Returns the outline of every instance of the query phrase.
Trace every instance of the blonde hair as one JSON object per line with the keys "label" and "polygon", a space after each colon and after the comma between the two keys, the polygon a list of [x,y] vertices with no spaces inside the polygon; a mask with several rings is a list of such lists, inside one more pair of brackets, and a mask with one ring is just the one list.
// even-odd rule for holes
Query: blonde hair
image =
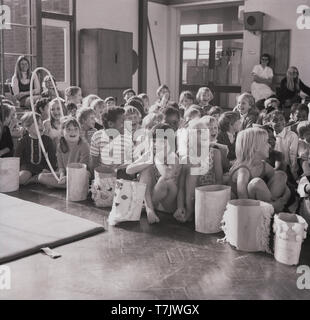
{"label": "blonde hair", "polygon": [[268,142],[268,134],[265,130],[258,127],[249,128],[242,131],[238,133],[236,141],[236,160],[235,164],[231,167],[231,172],[241,165],[246,164],[251,165],[255,159],[255,155],[257,151],[265,147]]}
{"label": "blonde hair", "polygon": [[196,99],[198,103],[201,103],[202,99],[202,94],[203,96],[204,92],[208,93],[209,97],[208,98],[208,102],[212,101],[214,97],[212,91],[207,87],[202,87],[200,88],[199,89],[197,93],[196,98]]}
{"label": "blonde hair", "polygon": [[[298,90],[296,91],[299,91],[300,90],[299,85],[299,73],[297,68],[293,66],[292,66],[288,68],[286,76],[287,78],[287,88],[292,91]],[[294,79],[293,74],[294,71],[296,71],[298,75],[296,79]]]}
{"label": "blonde hair", "polygon": [[244,99],[246,99],[248,102],[251,108],[254,109],[255,105],[255,100],[253,96],[249,93],[246,92],[242,94],[237,97],[237,101]]}
{"label": "blonde hair", "polygon": [[[95,110],[98,105],[103,105],[105,108],[105,103],[101,98],[97,98],[93,100],[92,99],[89,105],[90,108],[94,110]],[[89,104],[89,101],[88,102]]]}
{"label": "blonde hair", "polygon": [[84,98],[83,97],[82,103],[82,107],[90,107],[91,103],[95,100],[100,99],[100,97],[94,94],[89,94],[89,95]]}

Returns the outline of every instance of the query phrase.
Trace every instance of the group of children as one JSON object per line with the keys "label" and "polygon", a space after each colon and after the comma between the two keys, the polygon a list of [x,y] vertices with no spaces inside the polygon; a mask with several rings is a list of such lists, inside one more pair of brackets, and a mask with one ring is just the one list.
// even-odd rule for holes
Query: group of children
{"label": "group of children", "polygon": [[[302,178],[310,175],[310,127],[308,106],[301,104],[294,104],[291,108],[290,120],[285,118],[279,100],[275,97],[267,99],[262,110],[258,109],[252,94],[244,93],[238,97],[236,106],[225,112],[219,107],[211,105],[213,94],[209,88],[205,87],[199,89],[195,98],[190,91],[183,91],[178,102],[171,101],[169,88],[164,84],[157,89],[158,100],[151,104],[147,95],[143,93],[138,95],[131,88],[123,92],[124,104],[117,106],[116,98],[108,97],[104,100],[93,94],[83,98],[80,87],[70,87],[65,92],[65,100],[54,98],[41,98],[36,101],[35,107],[38,129],[37,131],[32,112],[25,112],[19,121],[16,116],[16,111],[12,102],[2,97],[0,117],[0,157],[8,157],[15,156],[20,158],[20,184],[39,183],[49,187],[66,188],[66,166],[71,163],[86,163],[91,176],[97,167],[102,166],[113,168],[119,177],[144,182],[147,186],[145,198],[145,206],[149,223],[159,222],[156,210],[170,211],[179,222],[191,221],[194,217],[195,199],[195,188],[203,185],[226,184],[232,186],[232,198],[253,199],[265,201],[273,205],[276,212],[287,211],[290,205],[296,200],[297,190],[302,197],[306,197],[310,191],[310,180]],[[45,155],[58,175],[58,181],[51,173]],[[40,134],[46,154],[42,150],[38,135]],[[169,136],[160,134],[169,131]],[[14,138],[18,138],[17,144],[13,143]],[[298,187],[299,180],[303,185]]]}

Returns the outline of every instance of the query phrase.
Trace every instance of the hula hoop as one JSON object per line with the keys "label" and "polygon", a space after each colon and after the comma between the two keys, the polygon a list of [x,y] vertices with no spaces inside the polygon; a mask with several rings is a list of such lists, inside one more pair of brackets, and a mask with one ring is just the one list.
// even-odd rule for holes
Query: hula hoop
{"label": "hula hoop", "polygon": [[52,75],[49,70],[43,67],[37,67],[32,73],[31,79],[30,82],[30,100],[33,118],[34,120],[35,127],[39,141],[43,154],[52,174],[55,178],[58,183],[60,180],[57,175],[51,164],[44,146],[38,126],[37,120],[35,114],[35,110],[33,98],[33,89],[34,77],[37,73],[37,72],[41,70],[46,72],[49,75],[53,85],[56,94],[56,98],[59,104],[61,110],[61,114],[63,117],[63,110],[60,98]]}

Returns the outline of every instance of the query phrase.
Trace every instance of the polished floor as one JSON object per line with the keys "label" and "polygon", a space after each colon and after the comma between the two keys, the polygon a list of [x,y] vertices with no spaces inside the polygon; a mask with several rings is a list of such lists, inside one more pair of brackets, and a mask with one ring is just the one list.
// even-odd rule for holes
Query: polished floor
{"label": "polished floor", "polygon": [[[55,261],[41,253],[6,264],[11,268],[11,290],[0,290],[0,299],[148,299],[152,300],[163,299],[277,299],[310,299],[310,290],[298,290],[296,283],[298,276],[296,268],[283,265],[275,261],[272,256],[267,254],[238,252],[227,244],[216,243],[224,234],[206,235],[196,233],[192,224],[181,225],[165,214],[160,214],[161,224],[149,226],[144,215],[139,223],[124,223],[116,227],[109,227],[106,222],[108,212],[94,207],[91,201],[80,203],[66,203],[64,191],[51,190],[36,186],[30,186],[12,194],[19,198],[49,206],[64,212],[91,220],[105,226],[106,232],[90,238],[54,249],[63,256]],[[310,265],[310,243],[309,238],[303,245],[300,262],[301,265]]]}

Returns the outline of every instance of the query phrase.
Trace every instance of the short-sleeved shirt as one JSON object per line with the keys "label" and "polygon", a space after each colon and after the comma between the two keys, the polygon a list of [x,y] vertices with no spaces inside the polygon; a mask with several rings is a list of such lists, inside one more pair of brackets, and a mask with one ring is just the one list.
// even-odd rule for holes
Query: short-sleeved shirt
{"label": "short-sleeved shirt", "polygon": [[109,137],[106,133],[104,129],[96,132],[92,137],[90,151],[90,155],[94,157],[100,157],[100,162],[104,165],[119,164],[123,164],[127,161],[132,161],[133,146],[132,137],[129,135],[119,135],[113,138]]}

